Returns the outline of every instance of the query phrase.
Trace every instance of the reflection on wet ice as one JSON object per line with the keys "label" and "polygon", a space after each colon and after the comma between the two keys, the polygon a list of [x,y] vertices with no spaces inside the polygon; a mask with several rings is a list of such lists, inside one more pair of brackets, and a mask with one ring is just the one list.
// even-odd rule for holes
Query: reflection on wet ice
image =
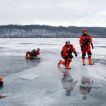
{"label": "reflection on wet ice", "polygon": [[74,80],[71,75],[69,70],[65,70],[64,74],[63,75],[62,82],[61,80],[63,87],[63,89],[67,90],[66,91],[66,95],[69,96],[70,96],[72,91],[73,91],[75,86],[77,82],[77,81]]}
{"label": "reflection on wet ice", "polygon": [[89,78],[84,76],[83,78],[82,76],[80,87],[79,86],[80,90],[80,91],[83,96],[84,101],[86,98],[87,100],[87,96],[91,91],[93,82],[94,81]]}
{"label": "reflection on wet ice", "polygon": [[[62,77],[61,81],[64,91],[65,89],[66,95],[67,96],[69,96],[73,93],[71,92],[75,93],[75,92],[72,92],[76,90],[76,92],[77,94],[81,96],[83,100],[86,100],[92,89],[92,88],[97,89],[102,87],[102,85],[101,85],[97,82],[94,83],[94,82],[91,77],[87,74],[87,77],[85,73],[82,77],[80,77],[81,80],[76,79],[78,80],[76,80],[73,76],[73,75],[69,69],[65,69],[64,67],[58,67],[59,71],[62,72]],[[75,87],[76,87],[79,89],[75,89]],[[79,82],[79,83],[76,82],[80,81]]]}

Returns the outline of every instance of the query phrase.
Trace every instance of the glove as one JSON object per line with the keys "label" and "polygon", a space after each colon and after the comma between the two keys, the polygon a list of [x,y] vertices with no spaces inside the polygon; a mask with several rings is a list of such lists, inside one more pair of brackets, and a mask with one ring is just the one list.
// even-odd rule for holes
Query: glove
{"label": "glove", "polygon": [[80,46],[82,51],[83,51],[83,46],[82,45]]}
{"label": "glove", "polygon": [[92,43],[91,46],[93,50],[94,48],[93,44]]}
{"label": "glove", "polygon": [[74,53],[77,58],[77,52],[74,52]]}

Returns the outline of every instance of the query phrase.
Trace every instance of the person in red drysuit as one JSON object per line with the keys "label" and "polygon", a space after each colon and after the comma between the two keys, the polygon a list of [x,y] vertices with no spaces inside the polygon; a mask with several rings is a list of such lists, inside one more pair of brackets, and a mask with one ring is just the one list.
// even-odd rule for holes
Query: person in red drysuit
{"label": "person in red drysuit", "polygon": [[38,48],[37,50],[33,49],[31,53],[32,58],[33,56],[36,57],[39,55],[40,55],[40,49]]}
{"label": "person in red drysuit", "polygon": [[70,45],[70,41],[66,41],[66,43],[63,47],[61,53],[61,55],[64,60],[65,61],[61,60],[59,61],[58,65],[59,67],[61,63],[62,64],[67,68],[65,69],[72,69],[70,68],[70,64],[71,62],[73,57],[72,54],[73,52],[77,58],[77,53],[75,49],[71,43]]}
{"label": "person in red drysuit", "polygon": [[85,65],[85,57],[87,52],[88,56],[88,64],[91,65],[93,64],[91,57],[92,53],[91,52],[91,46],[93,50],[93,45],[92,38],[88,33],[87,29],[85,27],[83,30],[82,28],[83,35],[80,36],[80,40],[79,41],[81,49],[82,55],[82,64]]}

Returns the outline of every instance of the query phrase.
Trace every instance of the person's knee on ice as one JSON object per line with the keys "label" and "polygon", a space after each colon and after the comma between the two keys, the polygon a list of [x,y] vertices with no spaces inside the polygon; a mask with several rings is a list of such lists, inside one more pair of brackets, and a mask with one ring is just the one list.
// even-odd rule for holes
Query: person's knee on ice
{"label": "person's knee on ice", "polygon": [[58,65],[58,66],[63,65],[65,65],[65,59],[65,55],[63,55],[63,51],[61,51],[61,56],[64,60],[59,60]]}
{"label": "person's knee on ice", "polygon": [[65,65],[65,61],[61,60],[59,60],[58,65],[59,67],[62,63],[62,65]]}

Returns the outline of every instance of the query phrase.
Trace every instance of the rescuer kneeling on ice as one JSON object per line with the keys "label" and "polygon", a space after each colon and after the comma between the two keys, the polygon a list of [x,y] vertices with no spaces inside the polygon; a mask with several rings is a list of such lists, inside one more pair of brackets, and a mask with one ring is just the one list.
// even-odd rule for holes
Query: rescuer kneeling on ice
{"label": "rescuer kneeling on ice", "polygon": [[72,60],[73,56],[72,55],[73,52],[77,58],[77,53],[75,49],[71,43],[70,45],[70,41],[66,41],[65,43],[66,43],[63,47],[61,53],[61,55],[64,60],[65,61],[61,60],[59,61],[58,65],[59,67],[61,63],[62,64],[67,68],[65,69],[72,69],[70,68],[70,64]]}
{"label": "rescuer kneeling on ice", "polygon": [[91,46],[93,50],[93,48],[92,37],[89,35],[88,34],[87,29],[82,29],[83,35],[80,36],[80,41],[79,41],[81,49],[82,55],[82,64],[85,65],[85,57],[87,52],[88,56],[88,64],[91,65],[93,64],[91,57],[92,53],[91,52]]}

